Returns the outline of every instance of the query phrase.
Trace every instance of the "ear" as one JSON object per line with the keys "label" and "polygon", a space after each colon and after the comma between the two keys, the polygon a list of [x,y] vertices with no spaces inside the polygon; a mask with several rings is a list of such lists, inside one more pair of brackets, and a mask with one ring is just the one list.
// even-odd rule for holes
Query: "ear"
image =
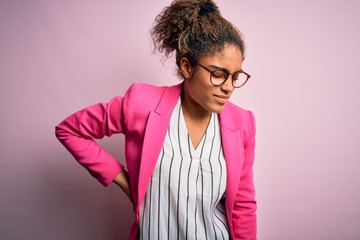
{"label": "ear", "polygon": [[188,79],[192,76],[193,72],[193,68],[191,64],[187,58],[183,57],[184,58],[180,59],[180,65],[179,63],[180,70],[184,78],[184,79]]}

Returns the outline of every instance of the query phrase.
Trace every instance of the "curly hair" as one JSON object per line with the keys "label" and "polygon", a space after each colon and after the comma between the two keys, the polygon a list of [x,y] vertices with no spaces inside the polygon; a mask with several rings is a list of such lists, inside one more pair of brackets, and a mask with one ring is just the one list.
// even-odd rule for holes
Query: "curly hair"
{"label": "curly hair", "polygon": [[[238,47],[244,56],[245,47],[241,32],[236,27],[223,17],[215,3],[211,0],[174,0],[168,7],[164,8],[162,12],[155,18],[155,22],[151,31],[151,35],[154,45],[154,50],[164,54],[165,58],[170,58],[175,50],[176,56],[176,63],[179,68],[181,58],[186,57],[193,66],[201,55],[213,54],[222,50],[226,44],[232,44]],[[180,69],[177,73],[181,76]]]}

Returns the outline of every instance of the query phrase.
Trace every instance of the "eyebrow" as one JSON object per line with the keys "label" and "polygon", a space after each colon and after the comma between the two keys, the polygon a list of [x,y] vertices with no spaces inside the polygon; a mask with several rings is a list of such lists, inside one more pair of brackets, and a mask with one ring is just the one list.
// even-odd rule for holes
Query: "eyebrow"
{"label": "eyebrow", "polygon": [[226,70],[227,72],[227,69],[214,65],[209,65],[209,67],[215,68],[217,70]]}
{"label": "eyebrow", "polygon": [[[217,70],[224,70],[231,74],[234,74],[232,73],[225,68],[214,65],[209,65],[209,67],[211,67]],[[238,70],[233,73],[236,73],[242,71],[242,69]]]}

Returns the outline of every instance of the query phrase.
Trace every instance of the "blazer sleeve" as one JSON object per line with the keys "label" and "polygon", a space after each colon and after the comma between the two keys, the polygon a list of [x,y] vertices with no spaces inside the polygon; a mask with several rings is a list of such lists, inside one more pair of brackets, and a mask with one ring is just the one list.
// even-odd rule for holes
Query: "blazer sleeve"
{"label": "blazer sleeve", "polygon": [[68,117],[55,127],[55,134],[58,139],[82,166],[86,168],[90,173],[94,177],[105,186],[111,183],[118,173],[120,173],[124,168],[115,158],[98,145],[94,139],[100,139],[105,136],[109,136],[115,133],[124,133],[124,108],[123,110],[124,101],[124,97],[113,97],[109,103],[99,103],[88,107],[73,114]]}
{"label": "blazer sleeve", "polygon": [[253,170],[255,143],[255,122],[254,118],[253,113],[249,111],[251,122],[250,128],[245,135],[244,148],[244,162],[243,166],[239,185],[236,197],[232,214],[233,218],[233,222],[235,239],[240,239],[255,240],[257,231],[256,215],[257,203],[255,199],[255,188],[253,180]]}

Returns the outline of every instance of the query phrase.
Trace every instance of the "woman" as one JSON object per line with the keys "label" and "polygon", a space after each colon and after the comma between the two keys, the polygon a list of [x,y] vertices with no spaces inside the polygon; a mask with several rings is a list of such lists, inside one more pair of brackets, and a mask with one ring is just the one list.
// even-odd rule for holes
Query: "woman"
{"label": "woman", "polygon": [[[135,220],[130,233],[130,239],[256,239],[256,204],[252,169],[254,158],[255,132],[254,118],[252,113],[232,104],[228,100],[235,89],[244,85],[251,76],[241,69],[244,58],[244,45],[240,32],[221,15],[217,7],[211,0],[176,0],[157,17],[152,32],[155,49],[169,57],[174,51],[179,75],[184,81],[179,85],[167,87],[159,87],[142,84],[134,84],[129,88],[124,97],[114,97],[110,102],[96,104],[71,115],[56,127],[56,136],[81,164],[105,186],[113,182],[120,186],[134,206]],[[93,139],[111,135],[122,132],[125,136],[125,153],[127,170],[115,159],[101,148]]]}

